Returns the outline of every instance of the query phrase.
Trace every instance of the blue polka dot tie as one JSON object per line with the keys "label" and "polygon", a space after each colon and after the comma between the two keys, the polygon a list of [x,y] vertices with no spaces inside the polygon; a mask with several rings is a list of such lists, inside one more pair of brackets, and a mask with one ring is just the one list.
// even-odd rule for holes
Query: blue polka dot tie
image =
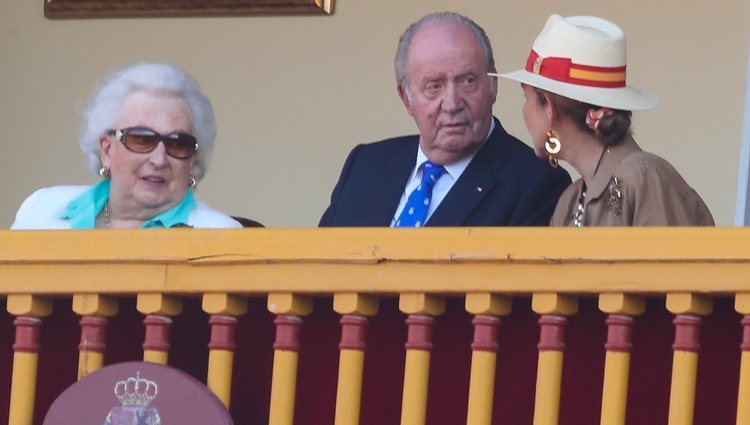
{"label": "blue polka dot tie", "polygon": [[409,196],[404,208],[399,217],[396,221],[394,227],[423,227],[426,220],[430,203],[432,196],[432,191],[435,183],[446,171],[444,167],[440,165],[436,165],[428,161],[422,165],[422,179],[420,183]]}

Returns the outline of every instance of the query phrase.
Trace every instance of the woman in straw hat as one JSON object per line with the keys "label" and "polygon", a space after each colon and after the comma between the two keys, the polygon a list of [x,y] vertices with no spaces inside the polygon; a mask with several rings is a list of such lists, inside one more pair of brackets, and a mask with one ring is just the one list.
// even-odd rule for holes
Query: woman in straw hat
{"label": "woman in straw hat", "polygon": [[648,91],[626,83],[626,46],[623,32],[617,25],[604,19],[587,16],[564,17],[552,14],[535,42],[524,69],[498,75],[521,82],[526,100],[523,108],[524,118],[538,156],[547,157],[554,167],[560,159],[570,163],[582,177],[571,185],[561,196],[551,221],[554,226],[625,226],[714,225],[710,211],[700,197],[668,162],[658,156],[642,151],[633,139],[630,129],[632,110],[651,109],[659,103],[657,97]]}

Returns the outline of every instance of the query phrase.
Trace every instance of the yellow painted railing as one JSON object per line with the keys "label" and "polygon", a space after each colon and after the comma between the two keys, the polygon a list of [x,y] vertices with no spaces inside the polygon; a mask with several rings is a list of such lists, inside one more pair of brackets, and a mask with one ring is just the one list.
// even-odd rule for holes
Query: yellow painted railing
{"label": "yellow painted railing", "polygon": [[434,324],[446,309],[446,300],[465,298],[465,314],[474,318],[471,364],[466,366],[466,404],[458,407],[469,425],[491,424],[496,402],[496,366],[503,363],[502,348],[515,343],[503,339],[503,321],[519,299],[531,300],[530,310],[538,317],[538,357],[529,359],[537,373],[534,393],[533,423],[557,424],[564,404],[566,353],[575,347],[567,345],[565,333],[579,312],[579,300],[596,300],[608,338],[601,343],[602,382],[586,391],[602,394],[591,408],[601,413],[601,424],[625,424],[627,411],[631,332],[649,332],[637,326],[646,299],[662,298],[665,311],[675,319],[672,329],[672,374],[667,411],[669,425],[692,424],[695,407],[696,393],[701,391],[698,371],[702,322],[713,315],[713,300],[732,298],[737,340],[726,341],[726,348],[737,356],[732,404],[737,425],[750,423],[750,229],[720,228],[617,228],[579,229],[517,228],[449,228],[441,229],[296,229],[52,231],[0,231],[0,300],[4,299],[8,314],[15,319],[13,352],[0,352],[2,358],[13,358],[7,420],[14,425],[41,423],[34,413],[40,339],[38,333],[56,301],[69,298],[72,312],[81,317],[78,374],[80,378],[106,364],[107,351],[96,335],[108,318],[118,317],[118,300],[135,299],[137,311],[145,317],[144,329],[143,360],[169,364],[169,330],[183,312],[183,300],[199,298],[211,329],[206,383],[226,405],[243,402],[232,391],[234,374],[243,360],[235,356],[234,333],[248,311],[248,300],[263,298],[275,321],[274,357],[267,419],[271,424],[318,423],[295,414],[295,403],[312,389],[297,387],[300,349],[306,317],[312,313],[315,300],[331,299],[332,311],[341,317],[335,420],[336,425],[368,423],[360,414],[368,349],[366,334],[368,320],[377,320],[380,300],[395,300],[404,316],[402,388],[385,390],[401,394],[401,424],[442,423],[438,417],[429,421],[430,378],[442,371],[431,368]]}

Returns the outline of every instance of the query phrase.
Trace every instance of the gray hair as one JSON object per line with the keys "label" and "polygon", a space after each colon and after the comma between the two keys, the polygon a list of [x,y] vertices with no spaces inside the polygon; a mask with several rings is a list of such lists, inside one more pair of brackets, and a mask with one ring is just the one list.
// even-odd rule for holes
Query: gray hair
{"label": "gray hair", "polygon": [[490,41],[484,29],[467,17],[454,12],[445,11],[429,14],[410,25],[400,37],[394,62],[396,79],[399,86],[406,89],[407,67],[406,63],[413,37],[423,28],[429,25],[446,23],[453,24],[457,24],[465,27],[475,36],[486,56],[487,72],[496,72],[494,57]]}
{"label": "gray hair", "polygon": [[205,175],[215,139],[216,133],[215,117],[211,103],[201,91],[195,79],[184,71],[169,64],[139,63],[128,67],[111,74],[94,92],[83,114],[79,139],[79,144],[88,161],[89,168],[95,175],[99,175],[99,170],[102,166],[100,139],[108,131],[114,129],[120,117],[124,103],[132,94],[139,93],[164,94],[180,98],[188,105],[192,126],[192,134],[196,137],[199,147],[197,151],[192,173],[193,178],[198,181]]}

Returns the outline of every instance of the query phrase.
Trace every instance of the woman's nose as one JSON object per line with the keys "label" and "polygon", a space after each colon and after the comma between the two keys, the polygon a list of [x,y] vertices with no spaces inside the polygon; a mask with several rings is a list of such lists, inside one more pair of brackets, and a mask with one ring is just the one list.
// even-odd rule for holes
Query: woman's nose
{"label": "woman's nose", "polygon": [[168,160],[167,156],[168,157],[164,143],[161,140],[154,149],[149,155],[149,161],[155,165],[162,166],[166,164]]}

